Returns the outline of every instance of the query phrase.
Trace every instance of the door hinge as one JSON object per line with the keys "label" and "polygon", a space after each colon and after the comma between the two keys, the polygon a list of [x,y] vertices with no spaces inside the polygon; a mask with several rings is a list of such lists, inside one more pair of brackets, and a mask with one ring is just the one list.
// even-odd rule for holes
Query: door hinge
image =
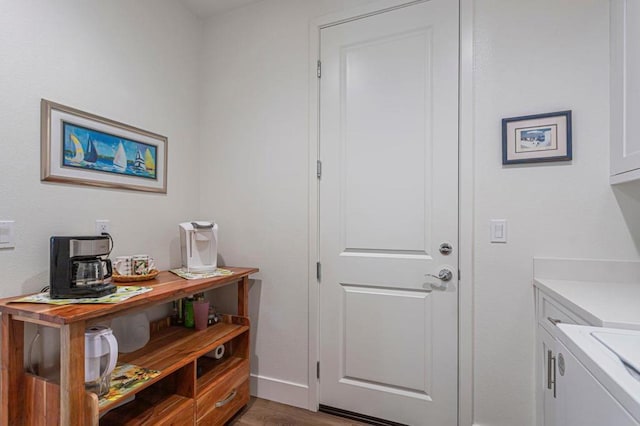
{"label": "door hinge", "polygon": [[319,59],[317,62],[317,78],[321,78],[321,62]]}
{"label": "door hinge", "polygon": [[320,363],[318,360],[317,365],[317,379],[320,379]]}
{"label": "door hinge", "polygon": [[461,279],[461,273],[459,268],[458,270],[458,281],[462,280]]}
{"label": "door hinge", "polygon": [[318,262],[316,264],[317,269],[316,272],[317,280],[320,281],[321,275],[321,264],[322,263]]}
{"label": "door hinge", "polygon": [[320,179],[322,174],[322,162],[319,160],[317,160],[317,178]]}

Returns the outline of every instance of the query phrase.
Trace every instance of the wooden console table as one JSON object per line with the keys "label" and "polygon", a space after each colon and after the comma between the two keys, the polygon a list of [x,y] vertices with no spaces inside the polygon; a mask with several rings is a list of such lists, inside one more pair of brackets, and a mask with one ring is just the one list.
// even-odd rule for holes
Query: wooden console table
{"label": "wooden console table", "polygon": [[[0,388],[0,425],[96,425],[100,424],[207,425],[222,424],[249,401],[249,352],[248,277],[257,272],[257,268],[226,268],[232,271],[232,275],[192,280],[185,280],[169,272],[162,272],[155,279],[138,283],[144,286],[153,287],[151,291],[116,304],[81,304],[58,306],[54,305],[10,302],[20,297],[1,299],[2,326]],[[238,304],[237,315],[223,315],[223,321],[202,331],[173,326],[152,335],[151,340],[139,351],[118,356],[121,361],[160,371],[160,375],[146,382],[134,391],[136,397],[134,401],[103,416],[115,403],[98,407],[98,396],[84,389],[84,335],[86,327],[96,323],[234,283],[238,285]],[[54,383],[26,372],[24,366],[24,322],[58,328],[60,332],[60,383]],[[227,355],[221,360],[214,360],[202,356],[224,343]]]}

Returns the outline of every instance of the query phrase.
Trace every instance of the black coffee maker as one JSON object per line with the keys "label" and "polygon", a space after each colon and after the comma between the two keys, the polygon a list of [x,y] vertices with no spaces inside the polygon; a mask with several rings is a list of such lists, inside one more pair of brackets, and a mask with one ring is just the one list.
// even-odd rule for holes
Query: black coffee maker
{"label": "black coffee maker", "polygon": [[112,267],[111,261],[107,257],[110,252],[110,237],[105,235],[99,236],[89,236],[69,237],[53,236],[50,240],[50,295],[51,299],[74,298],[84,298],[99,297],[114,293],[117,287],[111,283]]}

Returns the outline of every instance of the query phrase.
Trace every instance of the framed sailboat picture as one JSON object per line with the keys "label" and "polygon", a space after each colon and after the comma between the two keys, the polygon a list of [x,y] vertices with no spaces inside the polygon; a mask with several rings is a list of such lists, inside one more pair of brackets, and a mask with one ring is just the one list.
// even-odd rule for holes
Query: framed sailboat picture
{"label": "framed sailboat picture", "polygon": [[41,180],[49,181],[162,193],[167,193],[167,138],[163,136],[43,99],[41,103]]}

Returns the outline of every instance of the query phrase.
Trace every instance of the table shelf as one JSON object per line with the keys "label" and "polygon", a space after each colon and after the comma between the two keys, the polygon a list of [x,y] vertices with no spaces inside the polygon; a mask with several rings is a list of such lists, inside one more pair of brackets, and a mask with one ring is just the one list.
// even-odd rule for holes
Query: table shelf
{"label": "table shelf", "polygon": [[[259,271],[255,268],[230,268],[232,275],[194,280],[186,280],[164,271],[155,279],[144,283],[151,291],[116,304],[58,306],[13,302],[17,297],[0,300],[0,309],[2,325],[2,351],[0,424],[22,425],[34,423],[48,425],[165,425],[221,424],[232,416],[249,401],[249,336],[248,299],[249,275]],[[118,362],[159,371],[159,375],[138,386],[123,398],[98,407],[98,397],[84,389],[84,330],[89,325],[230,284],[237,284],[238,298],[237,315],[222,315],[222,321],[201,331],[174,326],[153,333],[149,341],[143,348],[131,353],[119,355]],[[58,328],[60,332],[61,363],[59,384],[24,372],[24,322]],[[204,356],[220,345],[224,345],[226,356],[219,360],[210,359]],[[134,400],[121,406],[122,402],[133,395]],[[202,374],[198,377],[198,365]]]}

